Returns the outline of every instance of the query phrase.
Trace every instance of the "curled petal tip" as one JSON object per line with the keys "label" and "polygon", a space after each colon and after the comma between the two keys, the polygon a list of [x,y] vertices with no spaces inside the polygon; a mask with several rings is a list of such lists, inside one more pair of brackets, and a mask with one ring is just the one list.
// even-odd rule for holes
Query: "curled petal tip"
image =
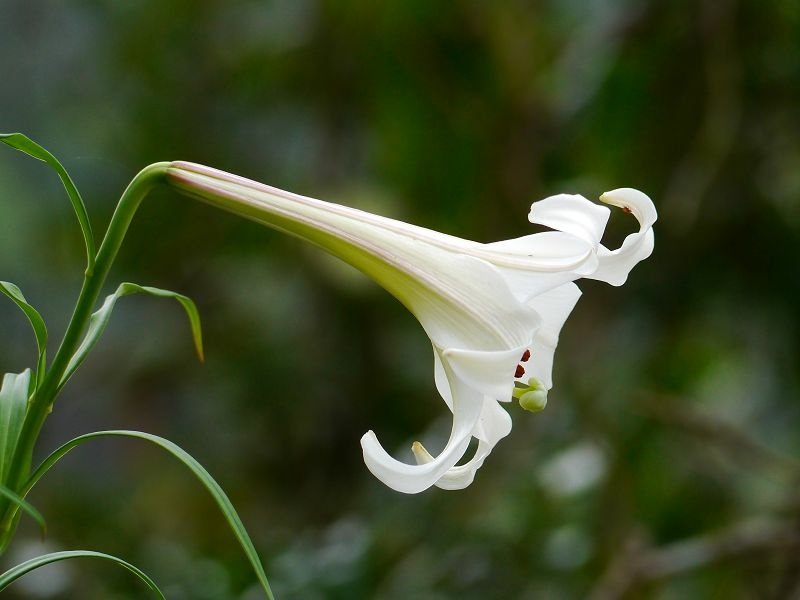
{"label": "curled petal tip", "polygon": [[419,464],[408,464],[397,460],[390,456],[381,445],[373,431],[368,431],[362,436],[361,441],[364,460],[367,467],[376,477],[389,487],[399,492],[410,494],[419,493],[431,487],[456,463],[466,450],[469,442],[469,438],[455,440],[451,440],[439,456],[434,458],[417,442],[411,447]]}
{"label": "curled petal tip", "polygon": [[645,193],[633,188],[620,188],[603,193],[600,197],[600,201],[606,204],[619,207],[634,214],[644,229],[650,226],[657,220],[657,212],[651,199]]}
{"label": "curled petal tip", "polygon": [[612,251],[601,245],[598,252],[599,268],[592,274],[588,278],[604,281],[615,286],[622,285],[627,279],[629,273],[636,264],[651,255],[654,247],[654,236],[652,227],[657,218],[657,211],[651,199],[641,191],[630,188],[620,188],[605,193],[599,198],[602,202],[622,208],[636,217],[640,226],[638,231],[627,236],[620,247]]}

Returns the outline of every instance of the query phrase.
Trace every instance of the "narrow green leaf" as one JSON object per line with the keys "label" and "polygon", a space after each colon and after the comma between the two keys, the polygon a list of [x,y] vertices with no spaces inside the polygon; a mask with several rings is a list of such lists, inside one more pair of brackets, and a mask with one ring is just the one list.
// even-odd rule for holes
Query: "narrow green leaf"
{"label": "narrow green leaf", "polygon": [[92,439],[106,437],[125,437],[145,440],[163,448],[187,466],[209,492],[218,506],[244,551],[268,599],[275,600],[257,552],[241,520],[229,499],[220,486],[198,461],[177,445],[163,438],[143,432],[124,430],[110,430],[90,433],[77,437],[58,448],[45,459],[32,475],[25,487],[23,495],[26,495],[44,474],[64,456],[77,446]]}
{"label": "narrow green leaf", "polygon": [[20,374],[5,374],[0,387],[0,484],[6,483],[6,479],[16,447],[25,416],[30,385],[31,369],[27,369]]}
{"label": "narrow green leaf", "polygon": [[85,205],[74,183],[65,169],[57,159],[48,151],[26,136],[20,133],[11,133],[7,134],[0,134],[0,141],[24,153],[49,165],[59,176],[71,202],[83,235],[87,254],[87,272],[91,272],[94,266],[95,254],[95,246],[93,234]]}
{"label": "narrow green leaf", "polygon": [[126,569],[137,576],[159,599],[166,600],[164,594],[149,576],[133,565],[117,557],[104,553],[83,550],[79,551],[65,551],[52,553],[33,558],[13,567],[0,575],[0,592],[21,577],[43,566],[60,561],[78,558],[94,558],[112,562]]}
{"label": "narrow green leaf", "polygon": [[159,297],[172,298],[178,301],[183,307],[189,319],[192,334],[196,351],[200,360],[204,359],[203,353],[202,334],[199,313],[193,301],[186,296],[171,291],[129,283],[122,283],[115,292],[107,297],[101,307],[90,318],[87,332],[81,344],[73,355],[59,384],[60,389],[85,359],[102,334],[110,319],[113,310],[118,299],[124,296],[137,293],[144,293]]}
{"label": "narrow green leaf", "polygon": [[15,284],[8,282],[0,281],[0,292],[10,298],[22,311],[28,319],[33,329],[37,344],[38,352],[37,370],[36,375],[37,387],[44,375],[46,364],[46,348],[48,336],[47,329],[44,320],[35,308],[29,304],[21,291]]}
{"label": "narrow green leaf", "polygon": [[0,496],[3,496],[9,500],[36,521],[40,527],[43,540],[46,536],[47,530],[46,522],[41,514],[34,506],[22,498],[4,485],[0,485]]}

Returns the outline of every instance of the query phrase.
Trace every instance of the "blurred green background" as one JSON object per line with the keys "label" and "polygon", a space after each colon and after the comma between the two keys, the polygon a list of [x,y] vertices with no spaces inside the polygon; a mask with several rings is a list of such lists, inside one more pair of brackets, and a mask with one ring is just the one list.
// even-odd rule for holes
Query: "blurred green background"
{"label": "blurred green background", "polygon": [[[104,338],[62,395],[39,443],[41,455],[76,434],[100,428],[137,428],[168,437],[196,456],[227,490],[254,538],[278,597],[307,599],[800,598],[800,439],[798,299],[800,295],[800,5],[794,0],[448,2],[347,0],[63,2],[6,0],[0,4],[0,130],[25,132],[61,158],[83,192],[99,235],[126,183],[147,163],[174,158],[201,162],[301,193],[371,210],[472,239],[488,241],[529,234],[528,204],[553,193],[572,192],[594,197],[625,185],[647,191],[659,208],[655,252],[620,289],[583,281],[584,296],[562,332],[548,409],[536,416],[509,405],[515,424],[467,490],[406,496],[385,489],[363,466],[358,438],[370,427],[401,458],[418,437],[435,447],[449,429],[450,417],[434,389],[428,340],[409,313],[373,283],[310,246],[165,191],[154,194],[138,214],[109,281],[109,293],[120,280],[170,288],[195,298],[204,320],[208,360],[197,364],[184,317],[176,303],[137,296],[121,301]],[[149,572],[173,600],[261,598],[245,559],[208,495],[184,469],[153,447],[111,440],[76,450],[30,496],[50,521],[50,537],[40,544],[35,527],[25,522],[4,564],[53,549],[88,548],[121,555]],[[80,235],[58,180],[46,167],[11,150],[0,152],[0,278],[19,284],[59,338],[78,292],[84,259]],[[34,574],[4,594],[3,598],[106,599],[145,597],[130,575],[103,564],[77,562]],[[32,366],[34,346],[24,320],[8,302],[0,309],[0,372]],[[613,218],[607,240],[614,246],[636,224],[620,212]]]}

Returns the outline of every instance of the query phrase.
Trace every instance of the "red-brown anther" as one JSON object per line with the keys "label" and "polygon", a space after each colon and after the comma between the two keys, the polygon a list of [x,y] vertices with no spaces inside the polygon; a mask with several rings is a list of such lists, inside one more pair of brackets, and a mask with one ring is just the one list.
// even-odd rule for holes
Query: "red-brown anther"
{"label": "red-brown anther", "polygon": [[525,372],[525,369],[521,366],[523,365],[517,365],[515,373],[515,378],[519,378],[523,376]]}
{"label": "red-brown anther", "polygon": [[530,359],[531,353],[529,349],[526,349],[523,354],[521,358],[521,361],[524,362],[528,361]]}
{"label": "red-brown anther", "polygon": [[630,214],[631,212],[631,211],[630,207],[626,206],[623,206],[622,209],[625,213]]}

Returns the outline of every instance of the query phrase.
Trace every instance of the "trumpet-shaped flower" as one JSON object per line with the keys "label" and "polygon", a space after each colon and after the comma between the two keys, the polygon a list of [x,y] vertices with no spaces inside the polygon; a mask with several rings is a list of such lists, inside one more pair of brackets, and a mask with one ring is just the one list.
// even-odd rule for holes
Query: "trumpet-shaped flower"
{"label": "trumpet-shaped flower", "polygon": [[[552,387],[552,364],[560,330],[581,294],[574,281],[584,277],[621,285],[634,265],[651,254],[654,242],[652,228],[657,211],[647,196],[633,189],[619,189],[602,195],[601,200],[633,214],[639,222],[639,231],[628,235],[619,249],[611,251],[600,243],[611,210],[577,195],[556,195],[532,204],[528,220],[552,230],[485,245],[347,207],[305,197],[197,164],[174,162],[166,169],[169,184],[206,202],[312,242],[366,273],[403,303],[415,315],[430,338],[433,347],[436,388],[453,414],[452,430],[444,448],[434,457],[417,441],[411,448],[418,464],[400,462],[387,453],[371,430],[360,439],[365,462],[370,471],[388,486],[400,492],[416,493],[435,485],[449,490],[467,487],[497,442],[511,431],[511,418],[500,403],[517,398],[524,409],[539,410],[544,407],[548,390]],[[473,437],[478,441],[476,453],[461,465]]]}

